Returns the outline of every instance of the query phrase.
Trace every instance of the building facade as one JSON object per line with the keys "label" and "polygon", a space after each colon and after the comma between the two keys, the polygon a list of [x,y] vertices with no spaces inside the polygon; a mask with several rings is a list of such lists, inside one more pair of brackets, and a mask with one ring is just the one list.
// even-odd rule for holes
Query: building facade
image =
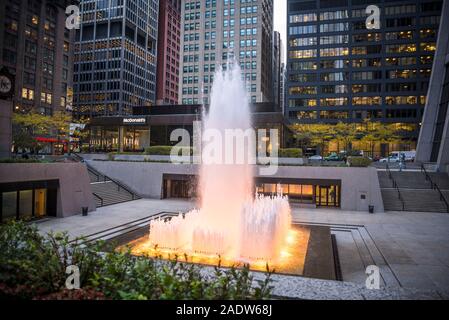
{"label": "building facade", "polygon": [[179,103],[186,104],[208,103],[215,70],[221,66],[226,69],[228,63],[235,59],[240,65],[242,69],[242,76],[246,81],[251,102],[265,102],[272,101],[272,59],[273,9],[273,0],[207,0],[195,1],[188,0],[183,1],[181,23],[182,34],[181,41],[181,79],[179,93]]}
{"label": "building facade", "polygon": [[280,104],[281,96],[280,98],[281,92],[281,72],[283,53],[282,46],[283,46],[280,34],[278,31],[274,31],[273,36],[273,59],[272,64],[273,72],[272,70],[273,88],[273,101],[281,110]]}
{"label": "building facade", "polygon": [[449,114],[448,110],[449,106],[449,1],[445,1],[442,12],[442,19],[440,25],[438,39],[438,44],[432,71],[429,88],[427,101],[424,113],[421,130],[418,142],[416,157],[416,161],[424,163],[436,163],[438,170],[449,172]]}
{"label": "building facade", "polygon": [[73,47],[74,33],[65,28],[66,17],[65,9],[73,1],[37,0],[5,0],[0,3],[0,55],[0,68],[5,67],[15,78],[14,112],[36,112],[50,116],[54,111],[65,110],[71,110],[72,98]]}
{"label": "building facade", "polygon": [[132,113],[132,106],[139,105],[151,106],[155,103],[156,93],[156,61],[158,14],[158,0],[141,1],[137,0],[104,0],[98,1],[80,0],[81,16],[81,26],[76,35],[74,74],[74,111],[77,117],[91,117],[107,115],[128,114]]}
{"label": "building facade", "polygon": [[368,29],[366,21],[370,13],[366,8],[374,2],[367,0],[288,0],[287,18],[288,50],[286,97],[285,115],[293,122],[306,123],[315,123],[360,122],[368,120],[394,124],[398,130],[407,133],[407,145],[398,147],[411,149],[415,147],[426,98],[436,44],[442,1],[435,0],[403,1],[379,0],[375,4],[380,10],[380,29]]}
{"label": "building facade", "polygon": [[157,50],[157,74],[156,97],[156,104],[178,104],[179,79],[180,40],[181,34],[180,30],[181,24],[181,0],[159,0],[159,7],[158,41]]}

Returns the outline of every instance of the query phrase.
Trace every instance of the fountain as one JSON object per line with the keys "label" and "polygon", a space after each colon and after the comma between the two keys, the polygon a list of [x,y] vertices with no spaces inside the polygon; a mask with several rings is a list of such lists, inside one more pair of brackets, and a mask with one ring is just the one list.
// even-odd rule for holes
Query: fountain
{"label": "fountain", "polygon": [[[310,229],[306,227],[292,226],[290,205],[287,197],[283,195],[279,185],[276,193],[268,196],[253,193],[254,187],[253,182],[255,166],[250,163],[256,152],[255,144],[248,139],[244,143],[229,145],[228,141],[222,142],[228,130],[247,132],[252,129],[250,112],[245,85],[241,78],[240,67],[236,64],[228,67],[226,72],[220,70],[215,74],[211,97],[211,104],[208,114],[203,116],[202,149],[202,161],[199,180],[199,208],[168,219],[155,219],[150,222],[150,231],[148,236],[131,242],[132,252],[137,255],[160,256],[169,258],[175,255],[187,258],[189,262],[229,266],[241,263],[248,263],[253,270],[265,270],[267,264],[284,273],[303,274],[310,233]],[[221,141],[213,140],[221,136]],[[236,158],[245,160],[239,163]],[[229,163],[230,158],[235,162]]]}
{"label": "fountain", "polygon": [[[169,221],[155,220],[151,222],[149,240],[151,245],[161,249],[192,254],[223,256],[230,260],[247,262],[251,263],[256,261],[275,262],[279,260],[291,226],[290,208],[287,197],[283,196],[281,192],[271,196],[256,195],[253,199],[253,166],[249,163],[255,153],[254,144],[246,140],[243,145],[233,145],[231,149],[223,143],[218,145],[219,161],[210,161],[207,157],[215,159],[217,148],[203,147],[199,186],[201,199],[200,208],[174,218]],[[236,63],[234,66],[228,65],[228,71],[218,71],[215,75],[211,98],[211,104],[208,114],[204,116],[203,138],[208,139],[208,132],[219,133],[219,137],[225,137],[227,130],[238,130],[245,132],[252,130],[250,112],[245,85],[241,78],[241,70]],[[237,156],[244,154],[244,162],[240,164],[236,163]],[[229,150],[231,150],[233,162],[229,163]],[[218,141],[208,141],[213,144]]]}

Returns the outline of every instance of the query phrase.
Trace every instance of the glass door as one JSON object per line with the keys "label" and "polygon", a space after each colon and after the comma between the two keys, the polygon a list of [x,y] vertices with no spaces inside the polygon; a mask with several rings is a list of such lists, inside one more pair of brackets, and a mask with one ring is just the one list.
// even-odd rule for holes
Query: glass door
{"label": "glass door", "polygon": [[318,206],[331,207],[339,207],[340,205],[339,201],[340,195],[339,196],[340,189],[338,185],[317,185],[316,188],[316,205]]}

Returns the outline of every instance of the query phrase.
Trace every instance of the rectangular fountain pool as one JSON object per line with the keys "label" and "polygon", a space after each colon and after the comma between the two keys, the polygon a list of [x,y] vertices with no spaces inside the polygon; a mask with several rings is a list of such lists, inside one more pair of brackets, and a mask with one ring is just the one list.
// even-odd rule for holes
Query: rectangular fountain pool
{"label": "rectangular fountain pool", "polygon": [[[290,232],[287,246],[283,248],[281,261],[276,265],[269,265],[269,269],[274,269],[275,273],[302,276],[321,279],[336,280],[336,269],[338,266],[338,262],[334,254],[333,244],[329,227],[303,224],[293,224]],[[223,267],[242,266],[241,262],[232,261],[222,257],[198,254],[185,254],[181,252],[165,251],[161,249],[151,247],[149,243],[149,228],[147,225],[119,235],[106,241],[116,250],[124,250],[128,245],[133,254],[141,256],[148,256],[149,258],[160,257],[164,259],[173,259],[177,256],[178,261],[207,265],[219,265]],[[266,262],[256,262],[250,263],[250,269],[254,271],[266,271]]]}

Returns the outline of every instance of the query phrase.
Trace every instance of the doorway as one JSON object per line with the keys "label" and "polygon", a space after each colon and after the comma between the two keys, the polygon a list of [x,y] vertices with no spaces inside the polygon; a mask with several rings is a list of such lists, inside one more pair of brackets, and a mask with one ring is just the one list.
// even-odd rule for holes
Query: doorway
{"label": "doorway", "polygon": [[316,185],[315,197],[316,205],[322,207],[339,207],[340,205],[340,187],[337,185]]}

